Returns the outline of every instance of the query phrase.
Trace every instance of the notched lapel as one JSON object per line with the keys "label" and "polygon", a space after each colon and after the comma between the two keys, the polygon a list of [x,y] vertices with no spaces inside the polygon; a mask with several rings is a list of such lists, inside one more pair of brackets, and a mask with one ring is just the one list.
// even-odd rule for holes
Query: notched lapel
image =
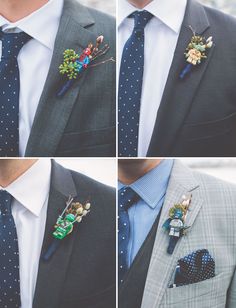
{"label": "notched lapel", "polygon": [[181,251],[185,242],[185,237],[180,238],[172,255],[167,254],[167,249],[169,241],[169,234],[162,227],[163,224],[168,217],[169,209],[175,204],[182,200],[182,196],[191,193],[192,197],[191,207],[186,220],[186,225],[191,226],[188,230],[189,233],[202,206],[202,200],[199,194],[198,184],[192,175],[190,171],[179,162],[175,162],[163,207],[157,232],[149,268],[143,296],[142,308],[152,308],[159,307],[166,289],[170,283],[177,264],[178,259],[182,256]]}
{"label": "notched lapel", "polygon": [[186,76],[184,80],[181,80],[179,76],[181,72],[186,65],[186,61],[184,57],[184,53],[193,35],[189,27],[190,25],[198,35],[203,35],[210,26],[206,13],[203,6],[193,0],[190,0],[187,5],[186,12],[180,33],[174,56],[167,81],[160,106],[157,115],[156,121],[147,156],[171,156],[171,152],[177,135],[182,126],[187,115],[190,110],[193,99],[213,54],[214,46],[208,51],[207,58],[199,65],[193,68],[192,72]]}
{"label": "notched lapel", "polygon": [[63,82],[63,78],[59,71],[59,66],[63,61],[63,52],[67,49],[73,49],[80,53],[90,42],[94,42],[98,38],[96,34],[89,31],[89,26],[93,25],[94,21],[86,8],[76,2],[66,0],[62,15],[58,32],[55,43],[54,51],[49,71],[45,85],[34,120],[27,146],[25,156],[44,156],[50,157],[55,156],[55,152],[70,116],[75,102],[83,85],[83,82],[86,75],[86,72],[76,81],[71,89],[67,92],[62,99],[55,96]]}

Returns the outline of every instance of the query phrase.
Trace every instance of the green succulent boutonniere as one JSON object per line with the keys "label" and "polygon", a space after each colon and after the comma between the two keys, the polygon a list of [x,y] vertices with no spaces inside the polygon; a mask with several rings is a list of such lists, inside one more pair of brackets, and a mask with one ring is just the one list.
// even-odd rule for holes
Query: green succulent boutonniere
{"label": "green succulent boutonniere", "polygon": [[192,30],[193,34],[191,40],[186,49],[186,51],[184,54],[187,63],[188,63],[185,68],[181,71],[180,78],[182,79],[191,71],[193,67],[202,63],[202,59],[206,59],[207,57],[207,50],[211,48],[213,46],[213,42],[212,37],[210,37],[206,39],[200,35],[196,35],[190,25],[190,29]]}
{"label": "green succulent boutonniere", "polygon": [[73,198],[69,198],[66,207],[63,211],[63,213],[58,217],[55,227],[54,225],[55,230],[53,233],[53,237],[57,239],[62,240],[63,239],[73,231],[74,225],[79,223],[82,221],[83,217],[87,215],[90,211],[91,206],[89,202],[87,202],[83,205],[79,202],[73,202]]}
{"label": "green succulent boutonniere", "polygon": [[79,56],[73,49],[68,49],[64,51],[63,56],[64,60],[62,64],[59,66],[59,70],[62,75],[66,75],[68,78],[69,79],[76,79],[78,75],[79,69],[80,71],[81,66],[78,62]]}
{"label": "green succulent boutonniere", "polygon": [[75,201],[74,198],[70,197],[66,203],[66,206],[62,212],[58,217],[55,225],[54,226],[54,230],[52,234],[53,239],[50,245],[45,253],[42,257],[44,261],[48,261],[52,256],[55,252],[64,238],[71,234],[75,227],[76,224],[77,226],[90,211],[91,205],[89,201],[87,201],[83,204],[78,201]]}
{"label": "green succulent boutonniere", "polygon": [[83,50],[81,54],[76,53],[76,51],[72,49],[68,49],[64,51],[63,56],[63,63],[59,67],[59,72],[63,75],[68,79],[62,87],[57,93],[57,97],[62,97],[70,88],[73,84],[76,79],[78,79],[83,72],[90,67],[94,67],[98,65],[103,64],[109,61],[116,62],[112,57],[96,64],[92,64],[95,60],[108,52],[109,48],[108,44],[101,46],[103,44],[104,38],[103,36],[98,36],[95,44],[89,43],[85,49]]}

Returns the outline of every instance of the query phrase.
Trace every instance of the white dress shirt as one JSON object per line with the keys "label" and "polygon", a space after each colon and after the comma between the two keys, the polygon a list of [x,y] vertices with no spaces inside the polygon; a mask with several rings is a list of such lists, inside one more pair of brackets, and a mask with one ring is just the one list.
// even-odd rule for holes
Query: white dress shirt
{"label": "white dress shirt", "polygon": [[[144,66],[143,85],[142,90],[140,116],[138,146],[138,156],[142,157],[146,156],[151,139],[156,119],[157,114],[166,83],[173,58],[186,8],[187,0],[154,0],[143,9],[155,15],[150,21],[145,28]],[[126,0],[119,0],[118,13],[118,60],[120,64],[124,45],[130,36],[134,26],[134,20],[131,18],[127,18],[130,14],[138,9],[133,6]]]}
{"label": "white dress shirt", "polygon": [[51,170],[51,163],[49,159],[40,159],[33,166],[8,186],[5,188],[0,187],[10,193],[14,197],[12,205],[12,212],[14,219],[18,236],[19,254],[20,281],[21,303],[21,308],[32,308],[33,299],[34,295],[37,278],[39,261],[45,229],[50,184]]}
{"label": "white dress shirt", "polygon": [[0,16],[0,27],[6,32],[18,32],[23,31],[33,38],[22,48],[18,56],[18,60],[20,75],[20,87],[19,110],[19,152],[20,156],[24,156],[28,140],[35,115],[38,105],[45,83],[53,53],[55,40],[58,29],[63,7],[64,0],[51,0],[38,10],[24,18],[14,23],[11,23],[2,16]]}

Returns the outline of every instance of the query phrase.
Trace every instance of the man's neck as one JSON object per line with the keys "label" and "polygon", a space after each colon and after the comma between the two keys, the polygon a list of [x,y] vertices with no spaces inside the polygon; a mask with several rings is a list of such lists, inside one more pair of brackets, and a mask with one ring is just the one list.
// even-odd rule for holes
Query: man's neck
{"label": "man's neck", "polygon": [[162,160],[163,159],[120,159],[118,165],[118,177],[120,182],[126,185],[130,185],[131,184],[143,176],[154,168],[159,165]]}
{"label": "man's neck", "polygon": [[1,15],[9,21],[11,22],[15,22],[29,15],[40,8],[48,2],[50,0],[1,0],[0,9],[0,15]]}
{"label": "man's neck", "polygon": [[6,187],[9,185],[13,182],[30,168],[37,160],[38,159],[1,159],[0,162],[0,186],[2,187]]}
{"label": "man's neck", "polygon": [[149,4],[149,3],[153,1],[154,0],[128,0],[129,3],[139,9],[142,9]]}

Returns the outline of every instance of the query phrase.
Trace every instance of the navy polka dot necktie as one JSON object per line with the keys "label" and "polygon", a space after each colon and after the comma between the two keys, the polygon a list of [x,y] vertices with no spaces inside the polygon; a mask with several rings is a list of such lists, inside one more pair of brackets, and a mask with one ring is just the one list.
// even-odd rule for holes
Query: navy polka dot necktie
{"label": "navy polka dot necktie", "polygon": [[0,193],[0,307],[12,308],[15,307],[20,307],[21,304],[20,299],[20,292],[19,269],[19,259],[18,244],[16,228],[12,214],[11,210],[11,206],[12,196],[8,192],[1,190]]}
{"label": "navy polka dot necktie", "polygon": [[128,214],[128,210],[133,204],[137,202],[140,198],[137,193],[133,191],[130,187],[124,187],[118,191],[118,201],[119,205],[118,210],[119,215],[118,224],[118,261],[119,271],[118,270],[119,277],[119,283],[122,283],[123,281],[124,276],[128,269],[128,259],[127,261],[128,256],[127,252],[129,240],[130,226],[129,218]]}
{"label": "navy polka dot necktie", "polygon": [[19,156],[19,102],[20,82],[19,69],[17,59],[17,57],[21,49],[31,38],[30,36],[23,32],[19,33],[5,33],[0,30],[0,38],[2,45],[2,55],[0,65],[0,137],[0,156],[4,157],[9,156]]}
{"label": "navy polka dot necktie", "polygon": [[144,63],[144,28],[154,15],[146,11],[135,11],[130,17],[134,18],[134,28],[130,37],[124,46],[121,62],[120,69],[119,87],[118,96],[118,151],[119,151],[118,155],[124,157],[136,157],[138,149],[138,140],[139,122],[140,106],[142,90]]}

